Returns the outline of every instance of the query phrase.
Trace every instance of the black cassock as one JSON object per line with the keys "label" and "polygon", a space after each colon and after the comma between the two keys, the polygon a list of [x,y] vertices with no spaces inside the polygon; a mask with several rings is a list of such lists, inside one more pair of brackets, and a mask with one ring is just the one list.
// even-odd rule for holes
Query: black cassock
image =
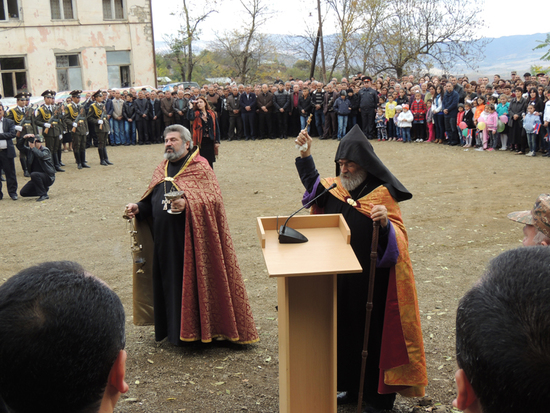
{"label": "black cassock", "polygon": [[[156,341],[161,341],[167,336],[170,342],[177,345],[181,343],[180,334],[182,303],[184,243],[185,223],[185,212],[178,214],[170,214],[165,211],[163,202],[166,184],[166,193],[175,190],[169,182],[158,184],[146,198],[138,203],[140,213],[136,216],[139,220],[152,218],[152,231],[154,242],[153,277],[154,307],[155,337]],[[179,161],[168,163],[168,176],[172,177],[176,175],[187,160],[188,156]]]}
{"label": "black cassock", "polygon": [[[355,395],[359,389],[367,301],[373,221],[350,205],[332,196],[329,192],[316,201],[317,205],[324,209],[324,213],[342,213],[351,231],[351,245],[364,271],[356,274],[337,275],[337,391],[347,391]],[[391,410],[396,397],[395,393],[380,395],[377,391],[378,387],[380,355],[389,273],[390,268],[377,268],[374,289],[364,389],[364,400],[377,408]],[[296,165],[302,182],[307,191],[311,193],[319,177],[312,158],[296,158]],[[350,193],[353,199],[367,195],[384,182],[369,174],[366,180]],[[385,228],[380,227],[378,255],[384,251],[388,241],[389,225]],[[319,184],[315,196],[326,188]]]}

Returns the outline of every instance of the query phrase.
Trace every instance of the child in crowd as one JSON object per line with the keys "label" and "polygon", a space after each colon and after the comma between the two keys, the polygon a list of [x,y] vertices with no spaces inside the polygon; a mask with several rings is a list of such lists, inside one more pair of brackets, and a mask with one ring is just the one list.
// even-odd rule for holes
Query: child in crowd
{"label": "child in crowd", "polygon": [[427,110],[426,106],[423,100],[420,92],[416,92],[411,107],[411,111],[413,115],[413,122],[411,130],[411,134],[413,139],[417,142],[423,142],[425,135],[425,118]]}
{"label": "child in crowd", "polygon": [[494,136],[496,132],[498,120],[498,117],[493,104],[486,104],[484,112],[480,116],[478,120],[478,124],[482,122],[485,123],[485,127],[482,131],[483,142],[481,147],[476,149],[478,151],[488,150],[489,151],[493,151],[494,140]]}
{"label": "child in crowd", "polygon": [[375,120],[377,131],[378,141],[384,141],[388,140],[388,137],[386,127],[386,117],[385,117],[383,108],[380,105],[377,110],[377,114],[375,118]]}
{"label": "child in crowd", "polygon": [[402,106],[398,104],[395,108],[395,112],[394,119],[393,117],[395,127],[396,135],[396,140],[400,142],[402,141],[402,130],[399,121],[399,116],[402,112]]}
{"label": "child in crowd", "polygon": [[402,137],[404,143],[408,142],[412,142],[411,139],[411,129],[414,118],[413,114],[409,110],[409,105],[405,104],[401,106],[403,110],[398,119],[399,125],[401,129]]}
{"label": "child in crowd", "polygon": [[[485,98],[481,96],[479,96],[476,100],[476,106],[474,114],[474,123],[477,125],[479,121],[479,117],[484,113],[485,107]],[[478,148],[482,147],[482,141],[481,132],[477,130],[475,131],[476,141],[476,147]]]}
{"label": "child in crowd", "polygon": [[476,99],[477,106],[474,114],[474,120],[477,126],[478,120],[479,118],[484,111],[485,109],[485,98],[480,96]]}
{"label": "child in crowd", "polygon": [[469,149],[472,145],[472,137],[474,134],[475,127],[474,118],[474,113],[470,103],[465,103],[464,106],[465,112],[464,110],[463,120],[467,126],[468,132],[465,138],[465,143],[464,147]]}
{"label": "child in crowd", "polygon": [[391,96],[390,94],[387,103],[386,101],[385,110],[385,116],[387,120],[386,124],[387,126],[387,134],[390,141],[396,140],[397,138],[394,121],[395,113],[395,107],[397,106],[397,102],[395,100],[397,94],[395,91]]}
{"label": "child in crowd", "polygon": [[337,137],[340,141],[344,136],[346,132],[348,117],[351,111],[351,103],[347,96],[347,91],[343,89],[340,93],[340,98],[335,101],[333,105],[334,110],[337,114],[338,118],[338,132]]}
{"label": "child in crowd", "polygon": [[459,105],[458,103],[457,123],[457,127],[461,144],[463,146],[465,145],[465,141],[464,137],[462,133],[462,129],[459,125],[463,122],[464,112],[464,104],[460,103]]}
{"label": "child in crowd", "polygon": [[535,114],[535,107],[533,104],[529,104],[527,108],[527,112],[524,116],[523,123],[523,127],[527,135],[527,139],[530,152],[526,155],[533,157],[535,156],[536,148],[536,137],[538,132],[538,128],[540,128],[540,115]]}
{"label": "child in crowd", "polygon": [[427,113],[426,114],[426,119],[428,134],[428,142],[433,142],[435,139],[434,123],[432,107],[432,99],[428,99],[426,102]]}
{"label": "child in crowd", "polygon": [[404,106],[402,105],[407,104],[408,104],[409,100],[409,98],[406,93],[406,89],[402,88],[404,89],[400,89],[399,94],[399,96],[396,101],[398,105]]}
{"label": "child in crowd", "polygon": [[[497,115],[499,118],[504,115],[508,117],[508,111],[510,104],[508,101],[508,97],[504,94],[501,94],[499,98],[499,102],[496,108]],[[508,126],[505,121],[505,129],[501,132],[497,132],[497,141],[499,138],[501,142],[501,146],[500,150],[503,151],[507,150],[508,132]]]}

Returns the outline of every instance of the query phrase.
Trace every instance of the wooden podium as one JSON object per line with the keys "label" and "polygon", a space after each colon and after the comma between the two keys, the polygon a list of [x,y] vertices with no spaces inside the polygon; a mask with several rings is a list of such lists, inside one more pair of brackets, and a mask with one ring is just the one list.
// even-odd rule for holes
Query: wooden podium
{"label": "wooden podium", "polygon": [[297,215],[289,221],[290,227],[299,231],[308,238],[309,242],[296,244],[278,244],[278,225],[283,225],[287,217],[270,217],[257,217],[257,229],[269,277],[277,277],[278,287],[279,374],[279,404],[281,413],[336,413],[337,347],[337,294],[336,274],[359,273],[362,269],[350,245],[350,230],[341,214]]}

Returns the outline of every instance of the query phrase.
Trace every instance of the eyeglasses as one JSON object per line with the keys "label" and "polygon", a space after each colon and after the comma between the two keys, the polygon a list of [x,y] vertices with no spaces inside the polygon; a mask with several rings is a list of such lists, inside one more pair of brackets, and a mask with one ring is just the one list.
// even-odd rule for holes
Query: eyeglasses
{"label": "eyeglasses", "polygon": [[21,98],[19,99],[17,100],[19,101],[30,101],[30,98]]}

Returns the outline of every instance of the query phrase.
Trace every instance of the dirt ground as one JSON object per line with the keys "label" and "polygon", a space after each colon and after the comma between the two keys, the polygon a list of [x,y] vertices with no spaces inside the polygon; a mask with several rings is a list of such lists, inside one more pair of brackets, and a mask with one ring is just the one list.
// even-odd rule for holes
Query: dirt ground
{"label": "dirt ground", "polygon": [[[297,151],[292,140],[223,142],[215,168],[223,193],[231,231],[261,339],[257,345],[241,346],[222,342],[213,344],[194,343],[182,348],[154,342],[153,327],[135,327],[132,323],[132,292],[130,238],[126,222],[121,218],[125,204],[139,199],[145,190],[155,167],[161,160],[163,149],[161,145],[107,148],[114,166],[100,167],[96,149],[87,150],[91,170],[77,170],[71,153],[63,154],[66,172],[59,173],[50,193],[50,200],[38,203],[33,199],[10,200],[5,192],[0,207],[2,247],[0,251],[0,283],[27,266],[47,260],[75,260],[108,283],[121,297],[127,311],[127,380],[131,390],[120,399],[118,412],[278,412],[278,364],[276,280],[268,278],[256,233],[256,216],[288,215],[299,207],[303,190],[293,164]],[[535,179],[550,166],[548,158],[515,156],[508,152],[477,152],[460,148],[424,143],[373,142],[377,154],[413,194],[414,198],[401,204],[404,221],[408,230],[411,255],[416,278],[430,381],[425,393],[433,400],[431,405],[416,409],[419,400],[398,398],[394,412],[427,411],[452,411],[450,404],[455,395],[454,374],[456,367],[454,344],[454,323],[457,301],[482,273],[488,261],[502,251],[520,246],[522,226],[505,218],[510,211],[530,209],[539,193],[548,192],[543,179]],[[338,142],[313,140],[313,154],[322,177],[334,174],[333,158]],[[26,182],[17,163],[19,187]],[[338,412],[356,411],[352,405]]]}

